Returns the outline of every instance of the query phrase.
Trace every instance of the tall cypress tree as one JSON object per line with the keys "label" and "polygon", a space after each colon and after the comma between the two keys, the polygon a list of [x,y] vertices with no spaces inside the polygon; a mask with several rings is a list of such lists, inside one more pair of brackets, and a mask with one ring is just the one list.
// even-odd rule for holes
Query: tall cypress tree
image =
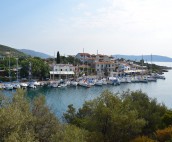
{"label": "tall cypress tree", "polygon": [[56,63],[59,64],[60,64],[60,54],[58,50],[57,54]]}

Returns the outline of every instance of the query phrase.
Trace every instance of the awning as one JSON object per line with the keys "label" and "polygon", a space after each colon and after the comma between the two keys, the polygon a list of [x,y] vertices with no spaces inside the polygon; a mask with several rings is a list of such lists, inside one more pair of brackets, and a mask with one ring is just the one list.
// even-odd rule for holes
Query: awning
{"label": "awning", "polygon": [[50,75],[54,75],[52,74],[57,75],[73,75],[75,73],[72,71],[50,71]]}

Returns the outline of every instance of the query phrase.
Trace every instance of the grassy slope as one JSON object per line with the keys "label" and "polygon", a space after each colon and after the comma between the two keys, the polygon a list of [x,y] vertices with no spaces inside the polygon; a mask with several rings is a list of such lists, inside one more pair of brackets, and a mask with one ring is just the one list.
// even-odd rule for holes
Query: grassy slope
{"label": "grassy slope", "polygon": [[0,44],[0,56],[7,56],[8,52],[10,52],[12,57],[13,55],[14,57],[17,56],[15,57],[27,56],[25,54],[13,48],[3,45]]}

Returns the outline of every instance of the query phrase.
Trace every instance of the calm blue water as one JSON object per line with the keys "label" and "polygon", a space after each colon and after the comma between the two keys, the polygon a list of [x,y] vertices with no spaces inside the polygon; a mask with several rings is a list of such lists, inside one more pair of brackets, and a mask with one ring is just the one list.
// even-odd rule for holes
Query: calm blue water
{"label": "calm blue water", "polygon": [[[45,95],[47,104],[49,105],[59,118],[60,118],[67,109],[68,104],[72,104],[77,108],[81,107],[85,101],[94,99],[95,98],[101,94],[101,92],[107,89],[115,93],[120,92],[127,91],[128,89],[132,91],[137,90],[141,90],[146,93],[147,93],[149,97],[153,98],[157,98],[158,103],[164,103],[168,108],[172,108],[172,70],[170,70],[170,71],[164,74],[166,78],[166,80],[157,80],[157,82],[151,82],[147,84],[143,83],[136,83],[122,84],[119,86],[115,86],[107,85],[102,87],[96,86],[94,86],[90,88],[84,88],[79,86],[77,87],[57,88],[49,88],[41,87],[34,90],[30,89],[28,89],[28,96],[32,98],[41,94]],[[155,63],[158,64],[167,66],[172,67],[172,63]]]}

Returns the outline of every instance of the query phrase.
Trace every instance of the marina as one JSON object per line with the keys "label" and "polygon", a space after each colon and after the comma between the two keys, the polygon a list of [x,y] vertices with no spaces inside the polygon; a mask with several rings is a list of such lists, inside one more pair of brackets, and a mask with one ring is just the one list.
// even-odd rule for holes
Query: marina
{"label": "marina", "polygon": [[[102,85],[93,85],[89,87],[84,87],[79,85],[79,83],[75,81],[71,81],[71,85],[61,86],[59,86],[59,82],[54,82],[53,86],[45,85],[47,86],[36,86],[36,88],[26,88],[27,96],[32,99],[36,96],[40,95],[41,94],[45,96],[47,104],[48,104],[59,118],[62,119],[63,114],[67,109],[68,104],[72,104],[77,108],[81,107],[84,102],[90,100],[91,100],[99,96],[103,91],[108,89],[110,91],[114,93],[121,93],[128,90],[132,91],[141,90],[144,92],[148,94],[148,96],[152,98],[156,98],[159,103],[164,103],[168,108],[172,108],[172,104],[171,102],[172,98],[171,94],[172,90],[171,86],[172,82],[171,80],[172,76],[172,72],[170,69],[169,72],[164,73],[164,75],[166,79],[158,79],[155,81],[141,82],[139,83],[135,81],[133,84],[132,78],[130,83],[120,83],[120,85],[110,85],[109,83],[105,82],[105,79],[102,79],[103,82]],[[4,89],[0,91],[5,94],[10,95],[15,92],[15,89],[11,90],[6,90]],[[168,66],[172,66],[171,63],[162,63],[160,64],[164,64]],[[26,83],[22,83],[23,87],[24,86],[28,85]]]}

